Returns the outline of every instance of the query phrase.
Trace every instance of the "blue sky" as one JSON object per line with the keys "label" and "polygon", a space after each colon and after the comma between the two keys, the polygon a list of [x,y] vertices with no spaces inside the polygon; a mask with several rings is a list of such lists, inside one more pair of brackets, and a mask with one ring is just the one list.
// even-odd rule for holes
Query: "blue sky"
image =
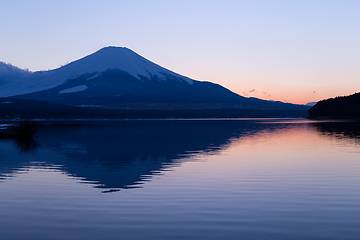
{"label": "blue sky", "polygon": [[35,1],[1,0],[0,5],[1,36],[0,41],[0,60],[30,70],[41,70],[52,69],[80,58],[106,46],[126,46],[155,63],[193,79],[211,81],[222,85],[242,95],[298,103],[304,103],[341,95],[345,95],[360,91],[360,1],[340,0],[288,0],[210,1],[193,0],[171,1],[154,0],[120,1],[84,1],[80,0],[66,1]]}

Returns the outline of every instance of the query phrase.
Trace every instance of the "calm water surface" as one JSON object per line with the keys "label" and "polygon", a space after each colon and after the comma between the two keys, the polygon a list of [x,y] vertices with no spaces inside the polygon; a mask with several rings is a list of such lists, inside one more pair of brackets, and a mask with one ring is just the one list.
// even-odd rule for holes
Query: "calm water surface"
{"label": "calm water surface", "polygon": [[113,122],[109,121],[87,122],[86,126],[58,127],[42,127],[34,140],[0,140],[0,239],[159,239],[360,239],[360,122],[313,122],[305,120],[249,119],[250,120],[124,121]]}

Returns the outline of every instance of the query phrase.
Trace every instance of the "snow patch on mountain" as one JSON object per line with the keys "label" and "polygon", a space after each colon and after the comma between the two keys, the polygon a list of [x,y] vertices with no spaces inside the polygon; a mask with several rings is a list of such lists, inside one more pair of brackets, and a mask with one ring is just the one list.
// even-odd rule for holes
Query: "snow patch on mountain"
{"label": "snow patch on mountain", "polygon": [[57,93],[58,94],[71,93],[84,91],[85,90],[89,88],[85,85],[80,85],[78,86],[73,87],[66,89],[62,90]]}

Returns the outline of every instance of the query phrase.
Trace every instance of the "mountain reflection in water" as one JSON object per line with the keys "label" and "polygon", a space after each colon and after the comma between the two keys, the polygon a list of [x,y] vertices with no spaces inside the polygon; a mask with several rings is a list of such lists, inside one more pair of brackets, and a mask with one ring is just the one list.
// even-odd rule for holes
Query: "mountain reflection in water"
{"label": "mountain reflection in water", "polygon": [[[1,160],[0,175],[13,176],[21,173],[23,169],[32,166],[35,161],[36,165],[53,166],[71,176],[79,178],[83,183],[91,183],[107,192],[122,189],[137,187],[145,181],[151,179],[152,175],[158,174],[162,171],[170,169],[183,161],[188,161],[190,156],[198,154],[214,154],[221,150],[226,148],[231,139],[245,137],[266,129],[275,129],[280,126],[260,124],[256,121],[226,121],[208,120],[204,121],[194,120],[195,121],[123,121],[111,122],[107,121],[89,122],[86,126],[72,127],[41,127],[37,141],[30,139],[26,141],[15,141],[16,147],[23,152],[29,153],[27,155],[21,154],[8,161]],[[2,147],[3,151],[16,151],[16,150]],[[38,148],[40,150],[32,153],[29,152]]]}
{"label": "mountain reflection in water", "polygon": [[[231,141],[249,138],[264,131],[269,132],[274,132],[284,129],[296,127],[296,122],[291,124],[258,120],[188,120],[184,121],[172,120],[160,121],[109,121],[87,122],[86,126],[64,127],[41,127],[38,139],[15,140],[15,148],[11,148],[8,142],[0,142],[2,151],[0,165],[0,178],[6,179],[23,173],[34,165],[38,167],[54,168],[61,171],[70,176],[78,178],[81,182],[94,185],[94,187],[103,189],[103,193],[138,187],[163,171],[169,170],[185,161],[194,161],[198,155],[215,154],[226,149]],[[359,138],[359,126],[355,123],[311,123],[310,125],[323,135],[355,139]],[[19,150],[25,154],[15,153]],[[302,125],[308,123],[298,122]]]}

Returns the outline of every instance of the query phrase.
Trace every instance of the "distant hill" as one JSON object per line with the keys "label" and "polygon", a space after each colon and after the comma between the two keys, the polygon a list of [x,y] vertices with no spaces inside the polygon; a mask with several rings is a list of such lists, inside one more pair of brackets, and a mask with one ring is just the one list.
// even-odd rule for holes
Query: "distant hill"
{"label": "distant hill", "polygon": [[320,101],[310,109],[308,111],[310,118],[325,118],[336,117],[334,118],[343,117],[347,118],[356,117],[360,117],[360,93],[356,93],[351,95],[347,96],[332,98]]}
{"label": "distant hill", "polygon": [[314,106],[317,102],[307,102],[309,103],[305,104],[306,106],[310,106],[310,107]]}

